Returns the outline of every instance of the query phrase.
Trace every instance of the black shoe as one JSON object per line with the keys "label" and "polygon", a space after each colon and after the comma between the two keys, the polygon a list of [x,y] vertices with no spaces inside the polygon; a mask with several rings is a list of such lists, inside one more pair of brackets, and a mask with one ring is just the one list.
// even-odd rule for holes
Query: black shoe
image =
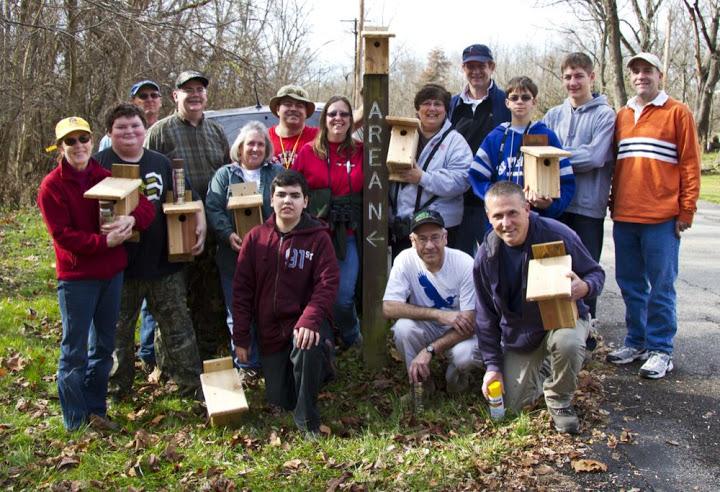
{"label": "black shoe", "polygon": [[577,434],[579,430],[579,421],[575,409],[571,406],[567,407],[555,409],[556,408],[547,408],[554,422],[556,430],[562,433]]}

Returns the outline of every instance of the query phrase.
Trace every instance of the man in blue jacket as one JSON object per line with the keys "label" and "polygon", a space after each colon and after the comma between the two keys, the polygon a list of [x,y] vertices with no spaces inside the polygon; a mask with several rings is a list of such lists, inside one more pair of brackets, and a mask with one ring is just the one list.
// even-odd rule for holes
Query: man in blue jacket
{"label": "man in blue jacket", "polygon": [[[558,432],[577,433],[579,428],[578,417],[571,403],[584,357],[586,340],[589,329],[588,308],[584,300],[597,297],[602,290],[605,276],[601,267],[590,255],[576,234],[565,225],[555,220],[542,217],[531,211],[522,188],[511,181],[501,181],[494,184],[484,196],[488,218],[493,228],[480,247],[475,260],[473,273],[476,291],[476,327],[478,335],[478,345],[486,367],[482,390],[488,397],[488,384],[499,380],[503,386],[507,408],[517,412],[543,395]],[[567,252],[572,258],[572,270],[566,274],[571,280],[571,297],[577,304],[579,318],[574,328],[562,328],[549,331],[544,330],[538,304],[526,301],[527,269],[532,253],[531,245],[554,241],[563,241]],[[549,371],[544,363],[547,359],[550,363]]]}
{"label": "man in blue jacket", "polygon": [[[474,155],[489,132],[502,123],[510,121],[511,115],[505,104],[505,93],[492,78],[495,68],[495,63],[492,52],[488,46],[481,44],[473,44],[463,50],[462,67],[467,83],[460,93],[452,97],[448,117],[453,126],[466,140]],[[455,247],[473,256],[477,246],[482,240],[487,225],[483,201],[469,189],[464,196],[464,213]]]}

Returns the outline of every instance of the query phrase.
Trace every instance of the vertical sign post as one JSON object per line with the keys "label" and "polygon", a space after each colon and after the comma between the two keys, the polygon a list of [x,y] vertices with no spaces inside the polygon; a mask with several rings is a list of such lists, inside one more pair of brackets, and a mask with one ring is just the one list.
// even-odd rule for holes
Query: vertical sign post
{"label": "vertical sign post", "polygon": [[363,279],[362,300],[363,304],[364,360],[369,369],[383,368],[387,361],[386,342],[388,334],[387,323],[382,314],[382,300],[388,276],[388,171],[385,163],[390,133],[384,117],[388,114],[389,96],[388,82],[389,64],[389,38],[395,36],[385,31],[370,31],[362,33],[364,44],[363,104],[364,110],[364,144],[363,253]]}

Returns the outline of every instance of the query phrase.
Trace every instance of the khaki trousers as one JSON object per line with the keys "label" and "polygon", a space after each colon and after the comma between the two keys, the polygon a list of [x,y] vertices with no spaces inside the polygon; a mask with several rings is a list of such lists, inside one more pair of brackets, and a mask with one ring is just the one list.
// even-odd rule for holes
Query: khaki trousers
{"label": "khaki trousers", "polygon": [[544,394],[546,405],[551,408],[562,408],[570,406],[577,383],[577,377],[582,367],[585,351],[585,344],[590,328],[589,320],[578,319],[575,328],[565,328],[548,331],[538,348],[528,353],[513,352],[509,351],[504,354],[504,370],[503,377],[505,388],[505,407],[517,411],[532,403]]}

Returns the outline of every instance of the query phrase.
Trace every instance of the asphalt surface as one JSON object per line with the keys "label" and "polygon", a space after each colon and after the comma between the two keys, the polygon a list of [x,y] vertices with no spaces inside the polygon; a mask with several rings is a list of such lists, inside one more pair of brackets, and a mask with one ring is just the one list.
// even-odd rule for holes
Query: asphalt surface
{"label": "asphalt surface", "polygon": [[[624,435],[629,442],[610,447],[602,437],[595,440],[590,455],[608,465],[608,473],[589,474],[578,477],[585,488],[596,490],[643,490],[670,491],[679,490],[720,491],[720,246],[720,206],[700,201],[692,228],[685,232],[681,241],[679,278],[676,284],[677,295],[678,332],[675,339],[674,358],[675,370],[662,380],[652,381],[637,377],[640,362],[618,367],[610,372],[603,382],[607,396],[603,408],[609,412],[609,425],[603,432],[617,437]],[[601,262],[607,273],[605,288],[598,305],[600,332],[607,344],[621,346],[626,332],[624,321],[625,307],[616,283],[614,264],[615,252],[612,236],[612,223],[608,218],[605,223],[606,233]]]}

